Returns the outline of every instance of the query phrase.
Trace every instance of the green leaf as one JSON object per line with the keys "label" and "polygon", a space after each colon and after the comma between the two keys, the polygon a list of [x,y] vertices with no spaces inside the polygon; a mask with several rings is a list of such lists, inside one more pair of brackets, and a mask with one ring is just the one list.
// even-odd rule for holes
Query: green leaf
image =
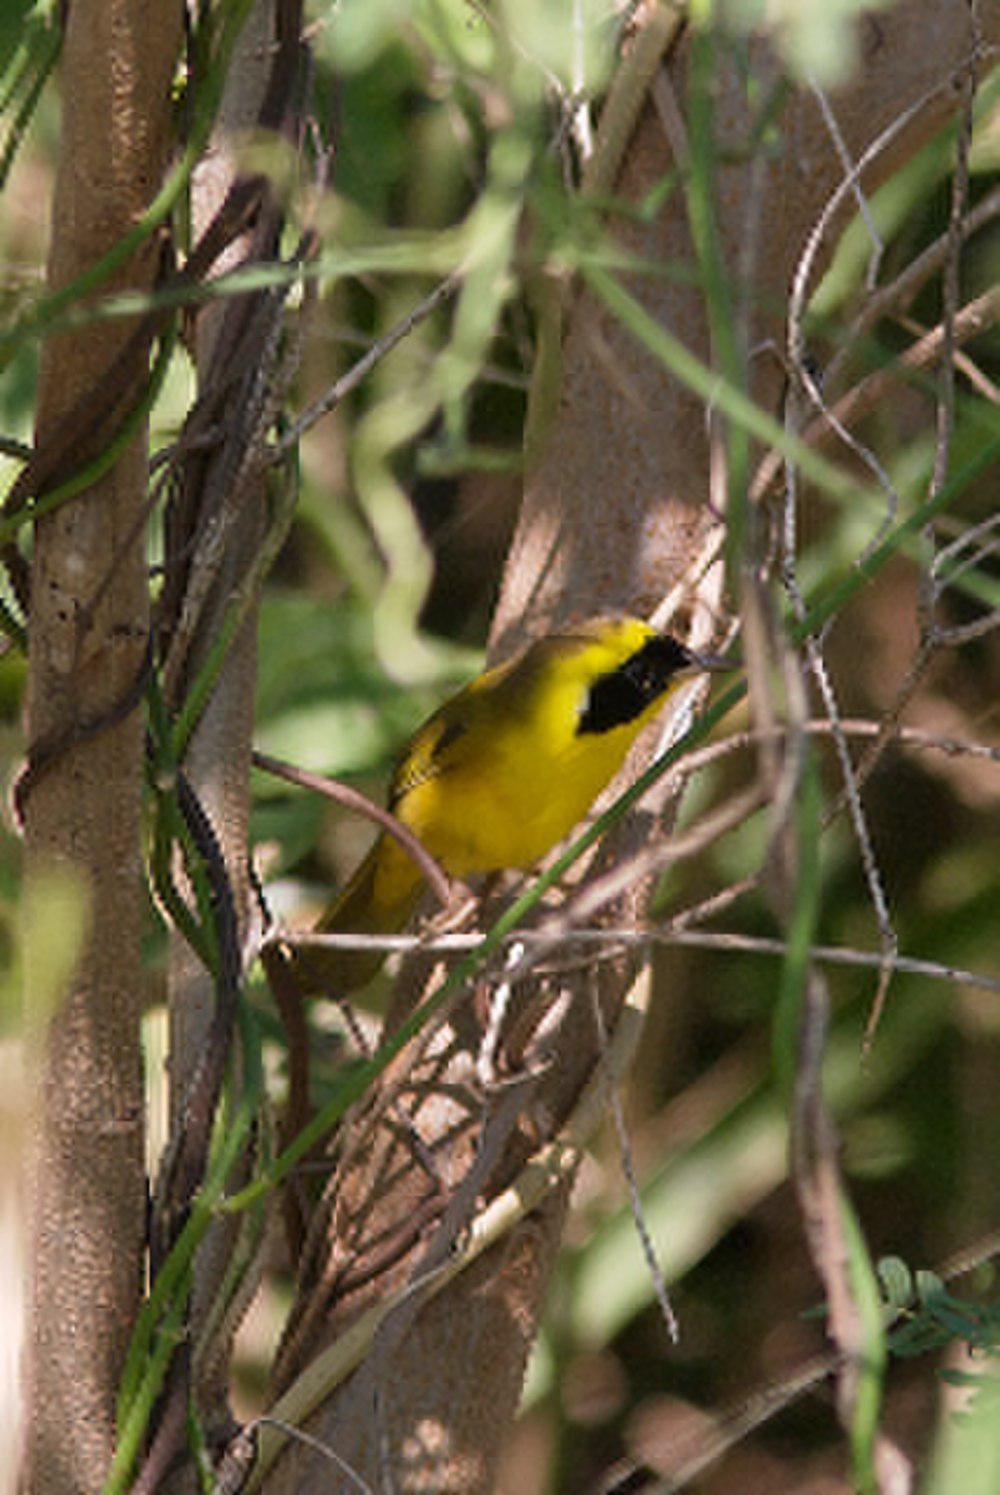
{"label": "green leaf", "polygon": [[894,1314],[898,1313],[912,1302],[914,1294],[914,1284],[913,1275],[904,1260],[897,1256],[885,1256],[878,1261],[876,1271],[885,1306]]}

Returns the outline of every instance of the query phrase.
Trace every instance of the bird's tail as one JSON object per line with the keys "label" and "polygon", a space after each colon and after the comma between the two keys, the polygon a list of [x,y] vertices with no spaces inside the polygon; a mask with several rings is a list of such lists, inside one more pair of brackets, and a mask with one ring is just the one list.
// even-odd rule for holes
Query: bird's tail
{"label": "bird's tail", "polygon": [[[391,837],[383,835],[376,842],[342,891],[325,912],[316,927],[318,933],[388,934],[398,932],[405,926],[416,905],[423,885],[421,876],[414,863]],[[351,992],[367,984],[379,970],[386,957],[382,951],[323,949],[300,949],[296,958],[296,971],[307,992],[326,991],[336,994]]]}

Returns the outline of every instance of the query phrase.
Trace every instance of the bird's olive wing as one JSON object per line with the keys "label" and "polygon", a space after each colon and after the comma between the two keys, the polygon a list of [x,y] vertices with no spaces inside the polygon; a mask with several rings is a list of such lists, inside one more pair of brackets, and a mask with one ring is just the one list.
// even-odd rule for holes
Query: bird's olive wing
{"label": "bird's olive wing", "polygon": [[448,771],[453,746],[468,732],[467,722],[460,708],[461,698],[457,696],[446,708],[434,714],[415,734],[401,756],[393,777],[390,794],[389,809],[394,811],[404,797],[419,785]]}

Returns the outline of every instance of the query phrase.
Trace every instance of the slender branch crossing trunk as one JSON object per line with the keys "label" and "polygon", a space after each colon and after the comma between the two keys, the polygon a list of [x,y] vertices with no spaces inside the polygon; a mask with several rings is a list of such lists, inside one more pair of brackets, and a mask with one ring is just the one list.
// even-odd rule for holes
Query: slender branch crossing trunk
{"label": "slender branch crossing trunk", "polygon": [[[230,649],[221,675],[190,745],[184,767],[219,840],[242,930],[247,917],[249,898],[248,876],[249,780],[256,679],[256,611],[255,607]],[[273,0],[257,0],[242,31],[230,67],[217,126],[205,157],[195,172],[192,191],[192,212],[196,237],[205,231],[237,176],[232,150],[233,138],[255,126],[270,75],[274,32]],[[215,1000],[212,978],[176,931],[172,938],[170,978],[171,1123],[175,1133],[184,1126],[183,1107],[189,1084],[200,1060]],[[212,606],[196,640],[192,674],[209,650],[231,593],[254,556],[263,531],[264,483],[258,476],[242,496],[241,509]],[[238,1222],[215,1227],[199,1256],[192,1305],[192,1324],[196,1327],[205,1319],[222,1278]],[[198,321],[196,358],[202,387],[220,372],[213,368],[213,353],[229,316],[243,303],[223,302],[202,312]],[[198,1401],[209,1424],[225,1417],[228,1390],[227,1339],[198,1378]],[[230,245],[212,273],[234,270],[252,254],[253,236],[248,233]]]}

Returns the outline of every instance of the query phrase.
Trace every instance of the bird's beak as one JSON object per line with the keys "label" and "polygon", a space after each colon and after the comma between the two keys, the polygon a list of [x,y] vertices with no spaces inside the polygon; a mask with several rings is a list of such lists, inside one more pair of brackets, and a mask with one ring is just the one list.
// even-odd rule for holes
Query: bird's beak
{"label": "bird's beak", "polygon": [[689,662],[685,667],[685,672],[714,672],[731,671],[739,667],[737,661],[715,654],[698,652],[690,649],[685,650],[689,657]]}

